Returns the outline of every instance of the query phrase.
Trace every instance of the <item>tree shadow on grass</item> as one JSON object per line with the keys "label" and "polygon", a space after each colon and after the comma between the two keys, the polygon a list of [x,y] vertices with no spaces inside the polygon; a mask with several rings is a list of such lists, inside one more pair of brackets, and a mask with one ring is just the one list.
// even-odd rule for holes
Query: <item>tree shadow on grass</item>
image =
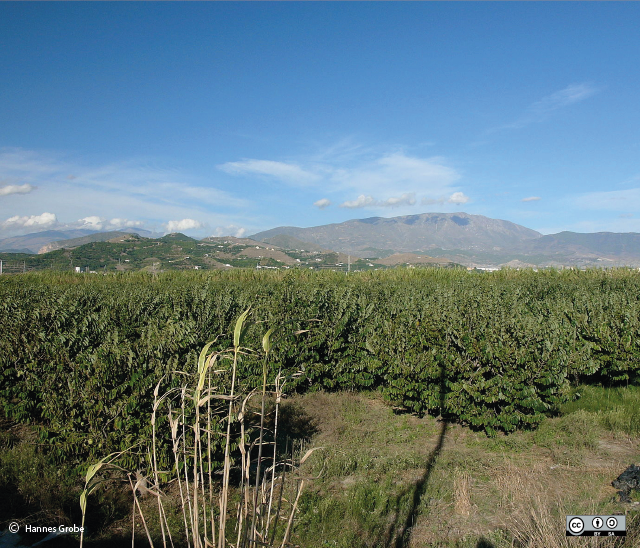
{"label": "tree shadow on grass", "polygon": [[[397,518],[387,529],[384,540],[384,545],[388,548],[407,548],[410,544],[413,527],[420,512],[420,505],[427,488],[432,472],[443,447],[449,422],[443,418],[437,443],[426,462],[420,478],[398,495],[395,500],[395,514]],[[445,370],[442,366],[440,377],[440,410],[444,412],[445,386]],[[404,521],[400,519],[402,512],[402,503],[408,496],[412,500]],[[479,545],[478,548],[488,548],[483,545]]]}

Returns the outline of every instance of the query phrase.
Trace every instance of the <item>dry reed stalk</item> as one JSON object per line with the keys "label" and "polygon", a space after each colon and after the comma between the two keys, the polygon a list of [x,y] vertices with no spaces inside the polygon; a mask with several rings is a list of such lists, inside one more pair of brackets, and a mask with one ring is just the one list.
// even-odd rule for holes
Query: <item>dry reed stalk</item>
{"label": "dry reed stalk", "polygon": [[230,453],[231,424],[232,422],[233,400],[235,393],[235,389],[237,370],[238,356],[240,352],[240,340],[243,329],[243,324],[250,310],[248,308],[240,317],[236,323],[236,327],[234,331],[233,358],[231,387],[229,397],[229,405],[227,419],[227,430],[225,440],[224,462],[222,492],[220,498],[220,514],[219,535],[218,548],[225,548],[226,519],[229,491]]}
{"label": "dry reed stalk", "polygon": [[278,428],[279,408],[283,392],[283,378],[280,372],[279,372],[275,380],[275,407],[274,414],[275,412],[274,425],[274,445],[272,467],[272,473],[268,506],[266,522],[266,529],[270,529],[271,518],[271,514],[273,498],[275,482],[275,477],[277,458],[277,449],[275,440],[277,439]]}
{"label": "dry reed stalk", "polygon": [[[212,440],[211,436],[212,430],[211,419],[212,415],[211,402],[211,398],[207,402],[207,452],[208,474],[209,496],[210,519],[211,531],[211,543],[212,547],[215,543],[216,532],[215,525],[215,519],[213,501],[213,489],[212,470],[213,466],[212,455]],[[211,377],[211,368],[208,371],[208,392],[212,394]]]}
{"label": "dry reed stalk", "polygon": [[287,543],[291,529],[293,519],[297,509],[298,502],[304,486],[304,480],[301,480],[299,485],[294,503],[287,523],[287,528],[286,528],[282,543],[280,548],[284,548]]}
{"label": "dry reed stalk", "polygon": [[[131,479],[131,474],[128,474],[128,479],[132,489],[134,500],[134,504],[138,511],[146,533],[151,548],[155,548],[145,519],[137,497],[136,492],[140,486],[141,479],[137,479],[135,486]],[[134,523],[133,534],[135,534],[135,511],[133,515]],[[132,546],[134,545],[134,541],[132,537]]]}

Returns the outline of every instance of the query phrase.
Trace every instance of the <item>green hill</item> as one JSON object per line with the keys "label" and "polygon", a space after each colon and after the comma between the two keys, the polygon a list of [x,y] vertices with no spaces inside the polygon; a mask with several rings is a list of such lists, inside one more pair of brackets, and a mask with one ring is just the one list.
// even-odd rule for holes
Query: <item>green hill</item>
{"label": "green hill", "polygon": [[[379,269],[385,266],[352,257],[350,264],[347,255],[325,250],[309,250],[305,249],[285,250],[271,243],[261,242],[246,238],[214,237],[197,240],[180,233],[168,234],[159,238],[146,238],[119,232],[106,241],[91,241],[83,243],[84,237],[63,242],[69,247],[59,248],[36,255],[9,253],[0,253],[0,258],[7,266],[6,272],[17,272],[39,270],[74,271],[101,273],[123,271],[142,271],[159,272],[173,270],[207,270],[240,268],[263,269],[279,269],[298,268],[318,270],[327,269],[347,271]],[[74,248],[68,245],[82,243]],[[101,239],[114,234],[105,234]]]}

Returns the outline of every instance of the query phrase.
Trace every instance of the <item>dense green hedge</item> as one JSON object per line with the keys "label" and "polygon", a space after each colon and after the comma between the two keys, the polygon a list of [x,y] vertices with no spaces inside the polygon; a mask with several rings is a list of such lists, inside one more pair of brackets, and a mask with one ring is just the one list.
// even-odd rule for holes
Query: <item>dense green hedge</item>
{"label": "dense green hedge", "polygon": [[[353,274],[294,272],[171,273],[154,277],[143,273],[105,276],[28,274],[0,277],[0,404],[9,418],[43,424],[42,435],[60,459],[86,458],[129,446],[150,431],[149,417],[155,384],[165,374],[168,384],[181,382],[170,374],[176,370],[193,371],[200,348],[215,336],[229,332],[239,314],[251,305],[254,326],[249,330],[247,346],[258,349],[262,335],[270,326],[283,326],[275,337],[270,376],[279,368],[292,373],[304,368],[305,374],[297,380],[296,390],[379,388],[392,404],[419,414],[428,412],[446,416],[491,433],[534,425],[566,399],[572,380],[625,384],[640,381],[640,274],[629,270],[597,271],[467,273],[463,271],[417,269]],[[260,384],[262,367],[260,359],[247,357],[241,363],[241,377],[248,387]],[[216,348],[229,347],[230,338],[222,336]]]}

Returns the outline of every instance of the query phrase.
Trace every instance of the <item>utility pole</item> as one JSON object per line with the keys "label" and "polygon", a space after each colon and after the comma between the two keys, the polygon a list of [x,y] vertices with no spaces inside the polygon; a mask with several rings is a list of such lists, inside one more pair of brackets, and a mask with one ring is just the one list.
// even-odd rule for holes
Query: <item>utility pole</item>
{"label": "utility pole", "polygon": [[350,255],[348,255],[348,267],[347,276],[350,272]]}

